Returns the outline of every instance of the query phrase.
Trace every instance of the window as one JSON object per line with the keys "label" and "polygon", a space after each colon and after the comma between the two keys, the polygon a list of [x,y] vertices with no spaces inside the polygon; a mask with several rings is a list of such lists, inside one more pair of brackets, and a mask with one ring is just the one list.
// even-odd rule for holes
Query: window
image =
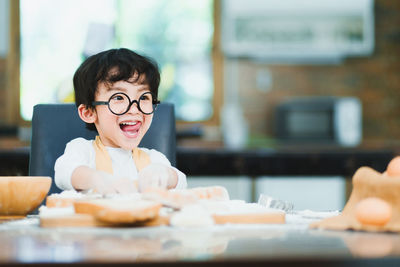
{"label": "window", "polygon": [[148,0],[144,1],[136,0],[61,0],[57,1],[47,0],[20,0],[21,36],[21,80],[20,99],[21,115],[26,121],[31,119],[33,106],[38,103],[73,102],[72,76],[86,56],[114,47],[126,47],[153,58],[158,62],[161,72],[161,81],[159,94],[161,101],[175,102],[177,119],[185,121],[200,121],[209,120],[213,115],[213,101],[214,93],[211,49],[214,29],[212,0]]}

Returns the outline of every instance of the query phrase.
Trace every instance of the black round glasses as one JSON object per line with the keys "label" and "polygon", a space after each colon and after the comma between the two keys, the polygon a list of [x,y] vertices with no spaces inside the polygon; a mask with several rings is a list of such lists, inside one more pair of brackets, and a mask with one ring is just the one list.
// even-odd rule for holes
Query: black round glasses
{"label": "black round glasses", "polygon": [[141,95],[138,100],[133,100],[131,101],[128,95],[121,92],[119,92],[114,94],[110,97],[108,101],[95,101],[91,103],[95,106],[98,105],[108,105],[109,110],[116,115],[122,115],[128,112],[132,105],[136,103],[138,108],[143,114],[148,115],[152,114],[155,110],[160,101],[156,100],[151,92],[146,92]]}

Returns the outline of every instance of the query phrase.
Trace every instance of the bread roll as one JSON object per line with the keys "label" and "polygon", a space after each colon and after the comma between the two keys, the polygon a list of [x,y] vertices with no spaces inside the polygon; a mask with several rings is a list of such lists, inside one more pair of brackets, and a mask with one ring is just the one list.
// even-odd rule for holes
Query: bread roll
{"label": "bread roll", "polygon": [[229,196],[227,189],[221,186],[211,186],[207,187],[196,187],[188,190],[192,192],[200,199],[206,199],[213,200],[226,201],[230,199]]}
{"label": "bread roll", "polygon": [[186,205],[193,204],[200,200],[229,201],[229,196],[228,192],[225,187],[219,186],[211,186],[209,187],[197,187],[189,189],[177,189],[167,190],[159,188],[151,188],[146,190],[143,194],[143,198],[152,200],[160,202],[165,205],[176,209],[180,209]]}
{"label": "bread roll", "polygon": [[89,214],[93,216],[97,219],[103,222],[119,224],[129,224],[154,219],[158,216],[161,204],[157,202],[146,200],[141,200],[130,202],[120,200],[106,199],[97,199],[99,200],[75,201],[74,204],[75,212],[78,213]]}

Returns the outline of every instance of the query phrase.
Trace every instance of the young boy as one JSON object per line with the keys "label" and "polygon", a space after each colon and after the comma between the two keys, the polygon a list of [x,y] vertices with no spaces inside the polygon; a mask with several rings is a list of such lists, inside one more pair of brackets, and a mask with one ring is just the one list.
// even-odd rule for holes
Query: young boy
{"label": "young boy", "polygon": [[95,140],[86,140],[82,138],[76,138],[67,144],[64,154],[58,158],[55,164],[55,183],[61,190],[92,190],[101,194],[116,193],[128,193],[145,190],[150,187],[175,188],[182,189],[186,187],[186,176],[171,165],[167,158],[161,152],[137,147],[151,124],[154,110],[159,102],[157,99],[160,76],[157,65],[152,60],[127,49],[122,48],[108,50],[92,56],[85,60],[77,70],[73,79],[75,94],[75,100],[80,118],[86,123],[87,128],[96,131],[98,135]]}

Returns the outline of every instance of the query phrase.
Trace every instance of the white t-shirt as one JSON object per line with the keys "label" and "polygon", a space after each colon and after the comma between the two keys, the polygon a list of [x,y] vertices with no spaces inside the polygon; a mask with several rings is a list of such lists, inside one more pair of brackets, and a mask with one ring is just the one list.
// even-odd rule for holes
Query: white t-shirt
{"label": "white t-shirt", "polygon": [[[72,172],[79,166],[87,166],[96,170],[95,155],[95,151],[93,145],[93,140],[87,140],[83,138],[75,138],[67,144],[63,155],[59,157],[56,161],[54,169],[55,171],[55,182],[58,187],[63,190],[70,190],[74,189],[71,183]],[[112,161],[112,167],[115,177],[122,177],[129,178],[133,180],[138,180],[138,173],[132,157],[132,151],[119,148],[106,147]],[[159,163],[175,169],[178,175],[178,181],[175,189],[183,189],[187,187],[186,175],[177,169],[173,167],[164,154],[154,149],[139,148],[149,154],[151,163]]]}

